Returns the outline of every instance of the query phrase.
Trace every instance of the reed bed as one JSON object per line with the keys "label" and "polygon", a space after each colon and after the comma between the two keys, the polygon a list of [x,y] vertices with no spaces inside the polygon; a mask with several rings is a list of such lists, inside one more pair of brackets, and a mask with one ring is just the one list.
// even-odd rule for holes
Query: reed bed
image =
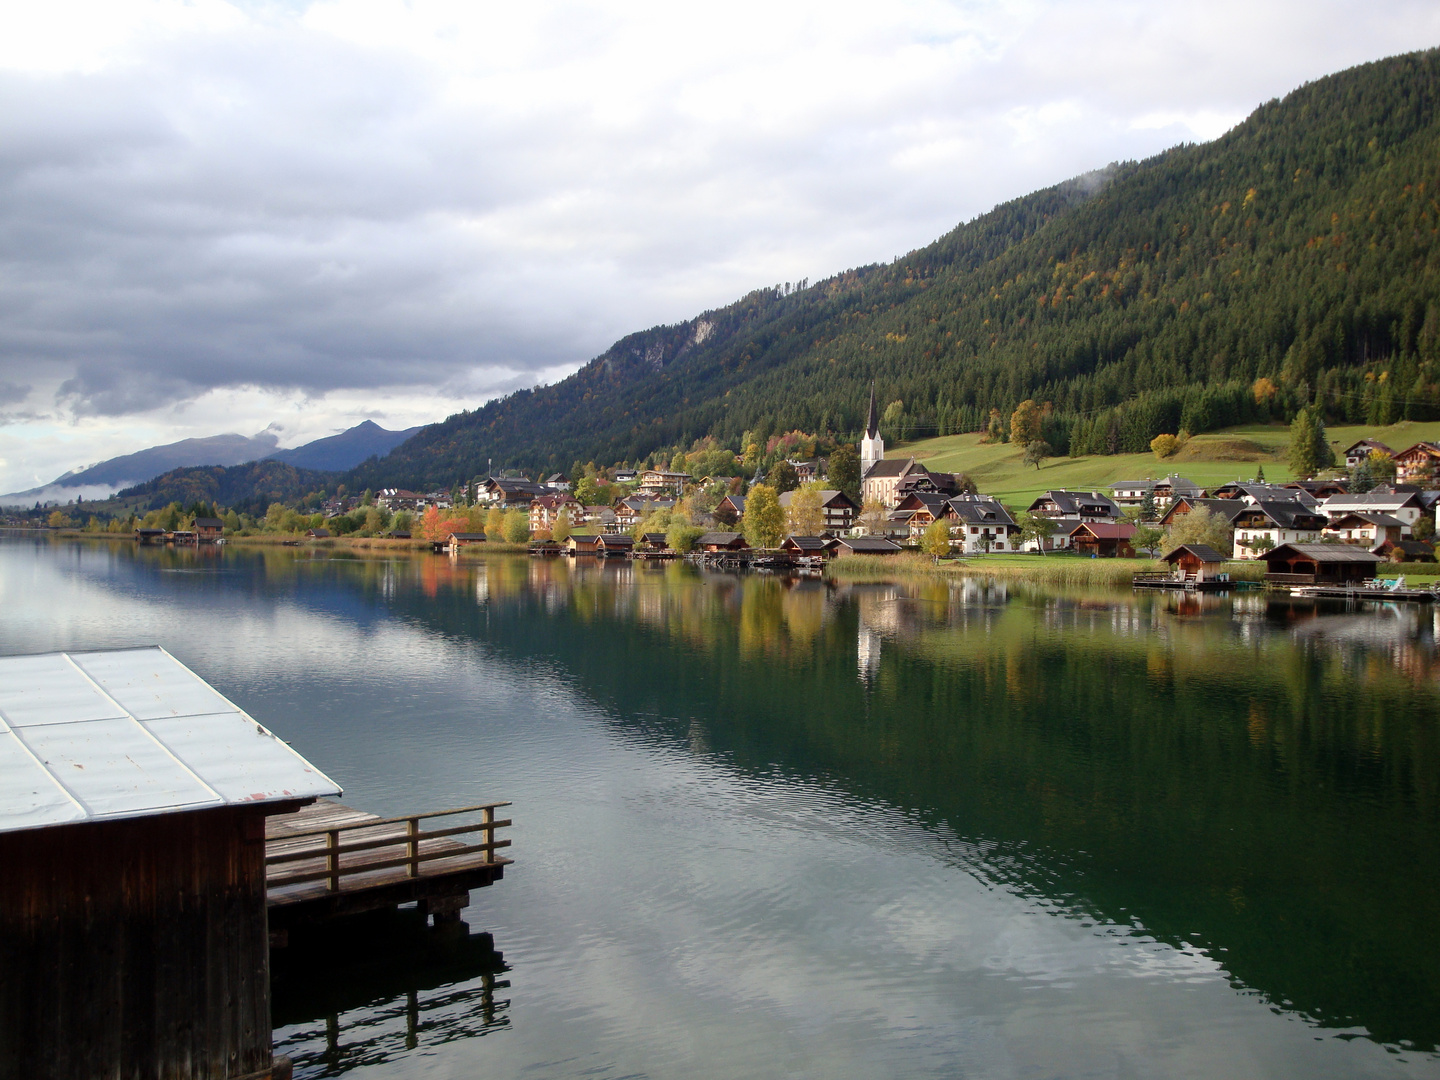
{"label": "reed bed", "polygon": [[[982,557],[936,563],[930,557],[910,552],[894,556],[872,555],[850,555],[838,557],[828,565],[827,571],[833,579],[848,581],[891,581],[914,578],[969,576],[1061,586],[1130,587],[1134,573],[1169,570],[1164,562],[1139,559],[1089,559],[1063,555]],[[1220,568],[1237,581],[1260,581],[1266,570],[1264,562],[1228,562]]]}

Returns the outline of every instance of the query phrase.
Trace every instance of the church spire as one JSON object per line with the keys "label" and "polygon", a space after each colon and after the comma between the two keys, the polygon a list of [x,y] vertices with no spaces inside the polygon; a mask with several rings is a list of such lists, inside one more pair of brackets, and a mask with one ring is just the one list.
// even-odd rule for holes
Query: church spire
{"label": "church spire", "polygon": [[875,397],[875,384],[872,382],[866,431],[866,437],[872,439],[878,437],[878,418]]}

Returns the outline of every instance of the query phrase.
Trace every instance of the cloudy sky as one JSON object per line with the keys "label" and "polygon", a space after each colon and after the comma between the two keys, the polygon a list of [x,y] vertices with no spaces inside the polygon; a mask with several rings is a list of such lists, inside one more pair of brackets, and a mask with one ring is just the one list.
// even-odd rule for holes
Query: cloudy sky
{"label": "cloudy sky", "polygon": [[1104,164],[1219,135],[1262,101],[1349,65],[1440,42],[1440,7],[1433,0],[1200,2],[1016,0],[680,4],[350,0],[327,2],[122,0],[7,2],[0,62],[0,492],[30,487],[72,468],[176,438],[274,427],[288,447],[371,418],[390,428],[426,422],[520,386],[560,378],[628,331],[688,317],[764,284],[810,278],[904,253],[1001,201]]}

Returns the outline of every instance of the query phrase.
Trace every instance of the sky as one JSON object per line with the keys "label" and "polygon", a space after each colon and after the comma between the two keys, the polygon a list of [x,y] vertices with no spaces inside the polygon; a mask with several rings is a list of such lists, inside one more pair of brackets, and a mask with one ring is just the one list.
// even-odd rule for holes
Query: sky
{"label": "sky", "polygon": [[436,420],[520,387],[561,379],[628,332],[691,317],[754,289],[900,256],[1001,202],[1107,164],[1218,136],[1262,102],[1344,67],[1440,42],[1440,7],[1433,0],[1188,2],[1037,0],[661,3],[207,0],[2,1],[6,31],[0,38],[0,493],[37,486],[68,470],[178,438],[269,429],[290,447],[370,419],[392,429]]}

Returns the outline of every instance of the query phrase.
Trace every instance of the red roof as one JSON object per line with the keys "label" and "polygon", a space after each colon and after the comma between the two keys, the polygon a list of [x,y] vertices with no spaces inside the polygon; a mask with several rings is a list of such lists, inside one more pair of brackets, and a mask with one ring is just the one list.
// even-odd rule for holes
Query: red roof
{"label": "red roof", "polygon": [[1094,522],[1083,523],[1075,528],[1069,535],[1073,537],[1083,532],[1087,532],[1097,539],[1108,539],[1127,540],[1131,538],[1136,530],[1136,526],[1127,522],[1113,523]]}

